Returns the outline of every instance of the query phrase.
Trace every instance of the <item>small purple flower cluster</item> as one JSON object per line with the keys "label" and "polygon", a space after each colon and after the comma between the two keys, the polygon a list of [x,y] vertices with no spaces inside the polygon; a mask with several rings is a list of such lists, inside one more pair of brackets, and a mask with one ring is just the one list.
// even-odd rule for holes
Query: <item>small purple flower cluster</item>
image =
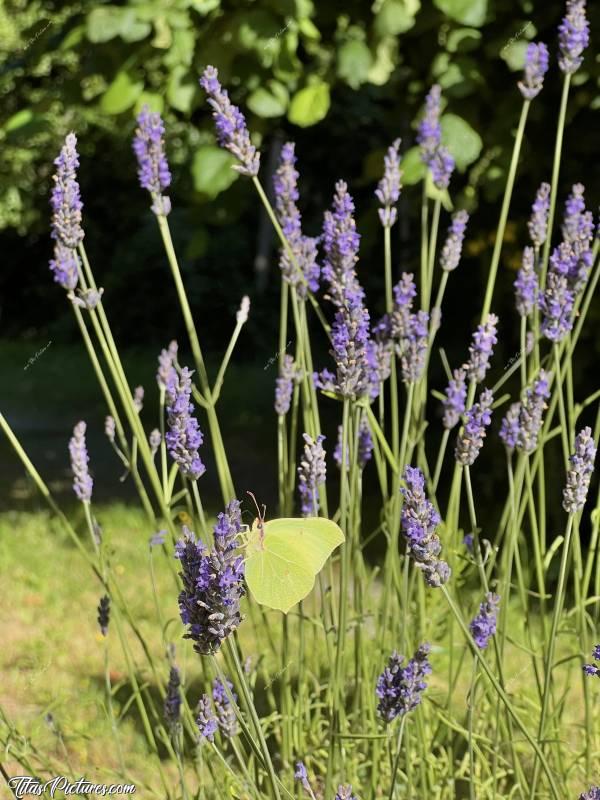
{"label": "small purple flower cluster", "polygon": [[425,367],[429,338],[429,314],[424,311],[413,312],[412,308],[416,290],[412,273],[403,273],[400,281],[393,287],[394,303],[390,323],[392,337],[396,344],[396,351],[401,361],[402,378],[405,383],[413,383],[419,380]]}
{"label": "small purple flower cluster", "polygon": [[415,709],[421,703],[423,691],[428,687],[424,679],[432,670],[431,665],[428,659],[430,648],[429,644],[425,643],[419,646],[413,657],[404,665],[405,658],[396,652],[392,653],[387,666],[378,678],[376,689],[376,694],[379,699],[378,712],[386,723]]}
{"label": "small purple flower cluster", "polygon": [[455,457],[458,463],[464,466],[471,466],[477,458],[481,449],[486,434],[485,430],[491,424],[491,408],[493,401],[493,396],[491,390],[487,389],[481,392],[479,399],[466,413],[466,419],[464,427],[458,434],[455,450]]}
{"label": "small purple flower cluster", "polygon": [[237,705],[237,696],[233,689],[233,684],[226,678],[227,689],[221,679],[215,678],[212,685],[212,699],[207,693],[201,696],[198,706],[196,722],[201,740],[205,739],[213,743],[217,731],[227,738],[231,738],[237,734],[239,729],[236,713],[229,695]]}
{"label": "small purple flower cluster", "polygon": [[543,85],[544,76],[548,69],[549,63],[548,47],[543,43],[529,43],[526,52],[526,57],[524,71],[524,80],[518,83],[519,90],[524,98],[530,101],[536,97],[542,89]]}
{"label": "small purple flower cluster", "polygon": [[443,421],[443,425],[446,429],[450,430],[456,426],[465,410],[467,394],[466,379],[466,369],[464,367],[454,370],[453,375],[445,391],[445,398],[442,403],[444,410]]}
{"label": "small purple flower cluster", "polygon": [[100,630],[103,636],[107,636],[110,619],[110,599],[108,595],[105,595],[100,598],[99,604],[97,610],[97,619]]}
{"label": "small purple flower cluster", "polygon": [[159,366],[156,377],[158,385],[160,389],[166,390],[172,381],[176,379],[176,372],[175,365],[177,361],[178,345],[176,341],[172,340],[169,344],[167,349],[163,349],[158,358]]}
{"label": "small purple flower cluster", "polygon": [[447,237],[442,249],[440,260],[440,264],[442,269],[448,272],[456,269],[460,261],[464,237],[469,217],[468,213],[464,209],[453,214],[451,224],[449,227]]}
{"label": "small purple flower cluster", "polygon": [[298,382],[300,377],[299,370],[291,355],[286,354],[281,365],[280,373],[276,380],[275,397],[274,409],[279,416],[283,416],[288,413],[291,403],[294,383]]}
{"label": "small purple flower cluster", "polygon": [[540,186],[536,194],[536,198],[532,206],[532,211],[530,219],[528,222],[528,229],[531,240],[537,251],[543,245],[546,240],[548,232],[548,222],[550,198],[550,184],[544,182]]}
{"label": "small purple flower cluster", "polygon": [[441,190],[448,187],[455,163],[447,148],[441,145],[440,107],[441,103],[441,87],[436,83],[427,95],[425,103],[425,113],[419,125],[417,138],[421,151],[421,158],[431,171],[434,185]]}
{"label": "small purple flower cluster", "polygon": [[578,800],[600,800],[600,786],[596,787],[590,787],[589,791],[581,794]]}
{"label": "small purple flower cluster", "polygon": [[586,17],[586,5],[585,0],[567,0],[567,12],[559,27],[559,46],[560,50],[559,61],[559,68],[566,74],[572,74],[577,71],[583,61],[582,54],[589,44],[589,24]]}
{"label": "small purple flower cluster", "polygon": [[484,323],[479,325],[473,336],[473,340],[469,350],[469,361],[466,367],[468,378],[479,383],[483,381],[489,367],[489,362],[493,351],[493,347],[497,342],[497,331],[498,317],[494,314],[489,313]]}
{"label": "small purple flower cluster", "polygon": [[500,597],[492,593],[488,593],[485,599],[480,605],[479,612],[470,623],[470,630],[476,644],[479,649],[485,649],[488,645],[490,639],[496,632],[498,607],[500,602]]}
{"label": "small purple flower cluster", "polygon": [[170,668],[169,676],[164,703],[164,716],[169,730],[173,733],[178,729],[180,722],[182,700],[180,686],[181,688],[181,681],[179,669],[174,664]]}
{"label": "small purple flower cluster", "polygon": [[76,249],[85,236],[81,225],[83,204],[80,195],[80,190],[77,178],[77,169],[79,165],[79,158],[76,147],[77,141],[75,133],[68,133],[59,155],[54,162],[57,169],[53,177],[54,182],[51,193],[50,203],[53,211],[51,236],[54,240],[54,256],[49,265],[55,281],[68,291],[74,291],[78,282],[78,263]]}
{"label": "small purple flower cluster", "polygon": [[532,247],[525,247],[523,252],[522,265],[514,282],[517,312],[523,317],[529,316],[533,311],[537,303],[539,291],[539,284],[534,262],[535,261],[534,250]]}
{"label": "small purple flower cluster", "polygon": [[305,297],[307,288],[314,292],[318,290],[320,269],[317,260],[317,239],[303,235],[300,214],[297,205],[299,194],[297,186],[298,173],[295,167],[296,160],[294,143],[288,142],[282,146],[279,165],[275,173],[273,181],[277,217],[293,255],[293,260],[286,248],[282,247],[280,254],[280,266],[285,280],[295,287],[300,297]]}
{"label": "small purple flower cluster", "polygon": [[227,637],[237,628],[241,621],[240,600],[245,593],[243,556],[234,554],[237,547],[236,539],[242,528],[239,500],[231,500],[224,513],[219,513],[214,532],[214,547],[210,551],[187,527],[183,528],[184,537],[177,543],[175,556],[181,563],[180,576],[184,585],[179,597],[179,608],[182,621],[188,628],[185,637],[194,641],[194,650],[201,655],[215,653]]}
{"label": "small purple flower cluster", "polygon": [[193,415],[194,407],[190,400],[192,388],[191,383],[192,372],[185,366],[178,376],[176,371],[171,372],[166,392],[166,400],[167,418],[169,429],[165,436],[166,445],[171,456],[178,465],[183,475],[195,481],[203,475],[206,469],[199,456],[198,449],[203,444],[203,436],[196,419]]}
{"label": "small purple flower cluster", "polygon": [[[594,676],[600,678],[600,667],[592,663],[583,665],[583,670],[586,675],[590,676]],[[592,654],[592,658],[596,661],[600,662],[600,643],[593,648]]]}
{"label": "small purple flower cluster", "polygon": [[205,69],[199,83],[209,97],[208,101],[213,110],[213,115],[219,144],[233,154],[240,163],[233,166],[235,170],[247,176],[254,177],[258,174],[260,163],[260,155],[252,144],[244,116],[237,106],[231,103],[227,90],[223,89],[218,79],[218,70],[214,67],[209,65]]}
{"label": "small purple flower cluster", "polygon": [[441,542],[435,531],[440,521],[440,515],[426,496],[424,476],[418,468],[407,466],[404,473],[405,488],[401,489],[404,499],[401,515],[402,531],[406,541],[409,553],[418,568],[423,571],[426,582],[431,587],[439,587],[449,580],[451,572],[447,563],[439,558],[441,551]]}

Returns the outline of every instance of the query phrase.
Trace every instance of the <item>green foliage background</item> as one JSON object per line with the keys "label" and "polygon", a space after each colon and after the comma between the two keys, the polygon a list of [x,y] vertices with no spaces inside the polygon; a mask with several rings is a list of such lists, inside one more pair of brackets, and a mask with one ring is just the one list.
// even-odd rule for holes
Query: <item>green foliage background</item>
{"label": "green foliage background", "polygon": [[[205,301],[209,293],[216,322],[239,301],[253,277],[253,269],[271,259],[273,242],[265,231],[252,192],[230,167],[232,159],[215,145],[211,118],[197,79],[205,64],[215,63],[234,100],[246,113],[253,136],[263,151],[263,174],[266,184],[279,144],[287,137],[296,139],[309,229],[316,233],[338,177],[346,177],[357,200],[363,259],[375,260],[380,246],[372,190],[381,173],[383,151],[398,134],[403,138],[405,195],[398,235],[404,260],[409,267],[420,189],[409,190],[423,176],[414,143],[414,122],[430,83],[440,81],[450,109],[443,117],[444,136],[460,169],[451,189],[455,204],[481,211],[472,229],[471,255],[484,258],[498,213],[489,210],[502,190],[521,101],[516,85],[528,39],[548,41],[554,64],[543,93],[532,108],[513,217],[526,214],[538,182],[549,177],[560,81],[555,61],[557,25],[564,11],[563,3],[520,0],[383,0],[315,3],[310,0],[130,0],[120,3],[35,0],[6,0],[0,4],[0,234],[7,263],[0,285],[5,332],[39,331],[58,324],[65,307],[48,277],[48,200],[53,160],[67,131],[76,130],[80,144],[86,233],[97,259],[102,258],[101,277],[119,316],[130,320],[132,336],[152,337],[156,327],[155,282],[164,280],[163,265],[148,218],[146,196],[138,190],[130,146],[135,114],[145,102],[163,113],[168,131],[168,155],[174,174],[172,223],[193,300]],[[588,134],[600,101],[598,61],[589,53],[571,91],[562,192],[575,180],[590,180],[594,139]],[[518,234],[509,225],[508,264],[517,257]],[[10,301],[17,290],[27,309],[15,318]],[[135,283],[137,303],[126,295]]]}

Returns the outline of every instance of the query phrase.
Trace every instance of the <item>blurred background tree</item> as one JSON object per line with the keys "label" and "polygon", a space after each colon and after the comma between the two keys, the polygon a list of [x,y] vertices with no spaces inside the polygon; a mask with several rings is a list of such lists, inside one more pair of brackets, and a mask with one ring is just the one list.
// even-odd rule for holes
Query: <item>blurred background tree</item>
{"label": "blurred background tree", "polygon": [[[167,128],[167,149],[174,174],[172,223],[193,305],[209,316],[208,338],[219,342],[241,295],[251,287],[266,300],[255,307],[249,348],[271,340],[270,309],[278,288],[275,242],[249,185],[232,170],[230,156],[216,146],[209,111],[197,80],[204,65],[215,64],[233,99],[247,115],[252,133],[263,152],[262,178],[267,185],[282,141],[296,139],[307,228],[316,234],[338,177],[347,179],[356,198],[366,285],[376,298],[381,283],[379,231],[372,192],[381,172],[383,151],[396,136],[402,136],[405,174],[396,252],[404,268],[411,268],[416,249],[420,188],[421,168],[414,145],[414,123],[431,82],[439,81],[445,96],[444,136],[459,165],[450,190],[455,204],[476,212],[468,238],[475,295],[486,268],[521,101],[516,85],[528,40],[542,39],[556,52],[556,29],[564,9],[563,3],[504,0],[385,0],[314,3],[310,0],[131,0],[119,3],[37,0],[6,0],[0,7],[0,150],[0,229],[4,265],[0,279],[2,335],[71,337],[72,325],[62,298],[46,269],[50,251],[48,197],[54,158],[67,131],[78,132],[87,240],[117,324],[130,342],[161,342],[178,333],[177,309],[164,274],[164,261],[144,193],[138,190],[130,143],[137,113],[144,103],[163,113]],[[555,62],[541,97],[533,102],[502,266],[515,269],[523,242],[524,219],[538,183],[549,176],[560,81]],[[591,169],[596,169],[591,132],[600,98],[598,87],[600,69],[590,50],[572,88],[561,184],[563,196],[575,179],[589,182]],[[592,33],[597,9],[590,8]]]}

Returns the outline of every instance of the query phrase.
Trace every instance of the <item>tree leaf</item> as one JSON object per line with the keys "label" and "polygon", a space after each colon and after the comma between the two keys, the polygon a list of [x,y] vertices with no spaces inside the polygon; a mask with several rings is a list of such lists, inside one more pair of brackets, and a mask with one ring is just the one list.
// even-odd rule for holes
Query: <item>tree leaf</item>
{"label": "tree leaf", "polygon": [[237,159],[225,150],[215,145],[201,145],[194,155],[191,170],[195,188],[212,199],[226,189],[238,178],[239,173],[231,167],[237,163]]}
{"label": "tree leaf", "polygon": [[326,116],[330,106],[330,90],[328,84],[320,80],[302,89],[293,96],[288,113],[288,118],[292,123],[302,127],[308,127],[320,121]]}
{"label": "tree leaf", "polygon": [[478,133],[462,118],[456,115],[448,113],[443,115],[441,119],[442,143],[447,146],[455,160],[458,169],[463,171],[480,156],[483,145],[482,140]]}
{"label": "tree leaf", "polygon": [[369,47],[362,41],[354,40],[345,42],[338,50],[337,57],[337,72],[338,76],[346,81],[350,87],[355,89],[367,81],[370,68],[373,60]]}
{"label": "tree leaf", "polygon": [[272,118],[281,116],[285,113],[289,100],[289,96],[285,87],[280,83],[276,81],[268,81],[265,87],[260,87],[253,92],[247,99],[246,104],[251,111],[259,116],[266,118]]}
{"label": "tree leaf", "polygon": [[415,23],[415,17],[421,6],[420,0],[384,0],[375,19],[374,27],[378,36],[397,35],[411,29]]}
{"label": "tree leaf", "polygon": [[172,107],[184,113],[190,112],[193,98],[197,90],[197,83],[193,81],[186,68],[182,66],[177,66],[171,73],[167,86],[167,100]]}
{"label": "tree leaf", "polygon": [[457,21],[462,24],[477,27],[482,26],[485,20],[487,11],[487,0],[434,0],[434,5],[452,19]]}
{"label": "tree leaf", "polygon": [[403,173],[402,180],[402,184],[407,185],[412,185],[417,183],[425,177],[426,167],[420,157],[420,147],[414,146],[405,152],[401,160],[401,168]]}
{"label": "tree leaf", "polygon": [[100,100],[100,106],[103,111],[108,114],[119,114],[132,107],[143,90],[143,83],[131,79],[127,72],[121,71],[117,75]]}
{"label": "tree leaf", "polygon": [[132,8],[122,9],[121,24],[119,34],[124,41],[131,42],[139,41],[147,37],[152,32],[152,27],[149,22],[140,20],[136,17],[135,9]]}
{"label": "tree leaf", "polygon": [[104,6],[92,10],[88,15],[86,21],[86,32],[88,40],[94,43],[100,43],[108,41],[114,38],[120,34],[121,29],[123,9],[113,6]]}

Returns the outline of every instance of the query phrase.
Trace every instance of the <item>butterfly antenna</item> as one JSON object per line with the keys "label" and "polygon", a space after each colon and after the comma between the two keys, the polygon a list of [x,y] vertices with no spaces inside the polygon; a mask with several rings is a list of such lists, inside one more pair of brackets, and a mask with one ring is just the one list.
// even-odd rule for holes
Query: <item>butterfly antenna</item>
{"label": "butterfly antenna", "polygon": [[261,513],[261,511],[258,504],[254,494],[251,491],[247,490],[247,494],[253,499],[257,512],[258,518],[262,526],[264,524],[264,520],[266,512],[266,505],[263,505],[263,509]]}

